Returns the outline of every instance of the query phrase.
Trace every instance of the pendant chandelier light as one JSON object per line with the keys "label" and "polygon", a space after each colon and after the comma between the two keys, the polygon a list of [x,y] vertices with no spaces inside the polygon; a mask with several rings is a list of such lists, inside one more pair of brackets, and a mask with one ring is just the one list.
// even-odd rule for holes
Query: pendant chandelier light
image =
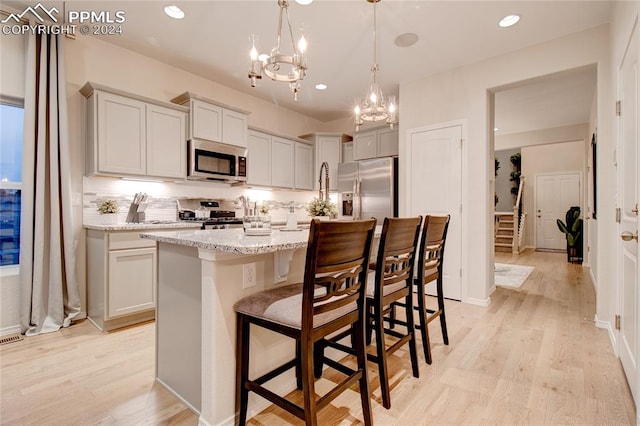
{"label": "pendant chandelier light", "polygon": [[382,0],[366,0],[374,5],[373,34],[373,63],[371,67],[371,79],[369,89],[365,97],[357,103],[354,109],[354,123],[357,131],[364,122],[373,122],[385,120],[388,125],[392,128],[397,122],[397,106],[395,96],[390,96],[386,101],[377,82],[377,73],[379,70],[379,66],[377,62],[377,50],[376,3]]}
{"label": "pendant chandelier light", "polygon": [[[248,75],[251,82],[251,87],[255,87],[257,80],[262,78],[262,72],[274,81],[287,82],[294,96],[294,100],[297,100],[298,93],[301,89],[300,82],[306,76],[307,65],[305,53],[307,43],[303,34],[296,45],[289,17],[288,10],[289,2],[286,0],[278,0],[278,5],[280,9],[277,37],[277,45],[271,50],[270,54],[259,54],[256,45],[256,39],[255,35],[250,36],[252,45],[250,52],[251,63]],[[280,53],[281,45],[283,21],[285,17],[293,50],[289,55]]]}

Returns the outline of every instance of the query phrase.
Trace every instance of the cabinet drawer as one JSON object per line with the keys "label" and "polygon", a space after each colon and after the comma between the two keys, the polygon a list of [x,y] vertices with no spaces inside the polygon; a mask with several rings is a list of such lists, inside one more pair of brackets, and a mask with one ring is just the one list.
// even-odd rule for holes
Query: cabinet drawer
{"label": "cabinet drawer", "polygon": [[108,232],[108,250],[114,250],[138,248],[156,247],[156,242],[152,240],[141,239],[139,236],[140,231],[135,231],[131,232]]}

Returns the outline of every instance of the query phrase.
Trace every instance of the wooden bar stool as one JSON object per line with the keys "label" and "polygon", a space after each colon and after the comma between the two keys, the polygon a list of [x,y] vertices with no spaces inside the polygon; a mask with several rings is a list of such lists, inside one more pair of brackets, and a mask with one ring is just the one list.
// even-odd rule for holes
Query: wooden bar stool
{"label": "wooden bar stool", "polygon": [[[407,315],[406,328],[406,334],[385,326],[384,314],[394,302],[403,300],[408,312],[412,312],[412,283],[416,250],[422,217],[418,216],[413,218],[385,218],[376,261],[375,274],[369,276],[367,288],[367,306],[369,314],[369,321],[368,325],[372,328],[376,338],[376,355],[368,354],[368,359],[378,364],[379,376],[383,405],[387,409],[391,407],[389,379],[388,374],[387,357],[407,343],[409,347],[413,376],[419,377],[413,315]],[[392,336],[397,339],[393,344],[387,347],[385,335]]]}
{"label": "wooden bar stool", "polygon": [[[431,347],[428,328],[428,324],[439,317],[444,344],[449,344],[446,322],[443,288],[443,257],[447,232],[450,219],[450,215],[440,216],[426,215],[423,222],[417,264],[417,277],[414,281],[417,298],[417,306],[413,307],[418,313],[418,323],[415,327],[420,330],[426,363],[431,365],[432,361]],[[427,300],[426,285],[436,283],[436,294],[438,309],[431,309],[427,307]],[[393,325],[398,324],[407,326],[407,322],[398,319],[395,315],[395,308],[399,306],[404,307],[405,303],[395,302],[386,319]]]}
{"label": "wooden bar stool", "polygon": [[[375,333],[376,339],[376,354],[368,353],[367,358],[378,364],[379,376],[383,405],[386,409],[391,407],[387,360],[387,356],[393,353],[407,343],[409,347],[413,376],[419,378],[419,372],[415,339],[415,328],[412,315],[408,315],[409,320],[405,324],[407,330],[406,334],[384,327],[385,315],[394,301],[403,300],[405,304],[412,313],[412,283],[415,260],[416,247],[420,229],[421,216],[413,218],[385,218],[381,235],[376,262],[369,265],[375,269],[369,273],[367,288],[368,334]],[[348,352],[350,348],[339,342],[347,336],[354,334],[347,330],[326,341],[325,345]],[[396,337],[397,341],[387,347],[384,334]],[[322,371],[316,367],[317,372]]]}
{"label": "wooden bar stool", "polygon": [[[345,222],[323,222],[313,219],[310,227],[303,283],[285,286],[258,293],[240,300],[234,307],[237,315],[236,366],[236,407],[237,423],[243,426],[246,422],[249,390],[256,393],[311,425],[318,425],[317,415],[319,410],[326,406],[341,393],[357,382],[359,386],[364,420],[365,425],[372,424],[370,400],[368,387],[365,344],[367,267],[376,223],[375,219]],[[348,326],[353,331],[353,335],[357,366],[355,370],[338,363],[329,364],[347,377],[320,398],[316,398],[314,379],[314,345],[321,347],[324,337]],[[283,334],[296,340],[296,357],[258,378],[252,379],[248,378],[249,364],[249,335],[252,324]],[[297,405],[265,388],[262,384],[295,367],[298,388],[302,390],[305,406]]]}
{"label": "wooden bar stool", "polygon": [[[426,215],[424,221],[418,259],[418,273],[415,282],[418,299],[418,311],[419,323],[418,328],[420,329],[425,357],[427,364],[432,364],[432,358],[428,327],[428,324],[439,317],[444,344],[449,344],[446,322],[443,288],[443,257],[450,215],[442,216],[434,216]],[[435,282],[436,286],[438,309],[428,309],[427,302],[426,285]]]}

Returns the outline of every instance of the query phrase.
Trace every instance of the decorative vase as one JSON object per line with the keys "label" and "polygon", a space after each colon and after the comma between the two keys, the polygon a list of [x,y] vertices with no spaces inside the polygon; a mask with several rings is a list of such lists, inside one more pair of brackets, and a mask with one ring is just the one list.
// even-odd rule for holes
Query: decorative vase
{"label": "decorative vase", "polygon": [[116,225],[118,222],[118,214],[116,213],[111,213],[109,214],[102,214],[100,215],[102,224],[105,225]]}

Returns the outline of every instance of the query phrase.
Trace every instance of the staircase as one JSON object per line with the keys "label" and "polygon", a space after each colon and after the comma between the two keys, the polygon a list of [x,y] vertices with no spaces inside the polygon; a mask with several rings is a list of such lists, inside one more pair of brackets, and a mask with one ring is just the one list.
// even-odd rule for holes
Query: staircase
{"label": "staircase", "polygon": [[494,247],[496,252],[509,252],[518,254],[522,245],[525,226],[526,213],[521,212],[519,207],[521,202],[525,178],[521,176],[515,205],[512,212],[495,212],[495,222]]}
{"label": "staircase", "polygon": [[495,233],[494,244],[496,252],[513,252],[514,234],[515,236],[514,227],[514,219],[513,212],[495,212]]}

